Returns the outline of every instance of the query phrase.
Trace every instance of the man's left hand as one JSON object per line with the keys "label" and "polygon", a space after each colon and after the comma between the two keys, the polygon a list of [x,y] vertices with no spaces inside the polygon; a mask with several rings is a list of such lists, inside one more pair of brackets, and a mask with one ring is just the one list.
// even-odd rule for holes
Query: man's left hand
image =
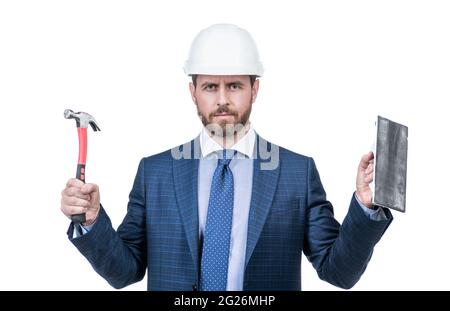
{"label": "man's left hand", "polygon": [[372,203],[372,192],[369,185],[373,180],[374,168],[373,159],[374,161],[374,155],[372,151],[367,154],[363,155],[359,164],[358,169],[356,181],[356,195],[360,202],[369,208],[373,208]]}

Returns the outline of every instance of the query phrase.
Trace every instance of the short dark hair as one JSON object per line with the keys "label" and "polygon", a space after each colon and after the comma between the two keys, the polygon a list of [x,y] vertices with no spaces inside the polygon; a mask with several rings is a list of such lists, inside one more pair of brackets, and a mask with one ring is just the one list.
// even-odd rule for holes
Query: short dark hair
{"label": "short dark hair", "polygon": [[[253,87],[254,83],[256,80],[257,76],[255,75],[249,75],[251,87]],[[194,86],[195,88],[197,84],[197,76],[199,75],[194,74],[192,76],[191,74],[192,80],[192,82]]]}

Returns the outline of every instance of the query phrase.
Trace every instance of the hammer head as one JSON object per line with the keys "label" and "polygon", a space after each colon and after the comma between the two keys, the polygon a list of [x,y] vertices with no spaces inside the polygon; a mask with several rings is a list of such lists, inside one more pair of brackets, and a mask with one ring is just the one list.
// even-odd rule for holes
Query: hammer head
{"label": "hammer head", "polygon": [[85,112],[74,112],[70,109],[66,109],[64,112],[64,117],[67,119],[75,119],[76,121],[77,127],[82,128],[87,128],[90,124],[94,131],[100,131],[100,129],[95,119],[89,114]]}

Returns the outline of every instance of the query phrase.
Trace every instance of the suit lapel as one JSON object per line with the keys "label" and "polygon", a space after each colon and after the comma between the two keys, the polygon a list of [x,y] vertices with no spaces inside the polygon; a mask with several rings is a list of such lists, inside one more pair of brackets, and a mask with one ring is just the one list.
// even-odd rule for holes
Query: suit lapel
{"label": "suit lapel", "polygon": [[198,151],[194,150],[199,146],[197,137],[196,139],[184,145],[183,148],[191,148],[191,158],[189,159],[184,158],[180,159],[173,159],[173,173],[175,189],[175,193],[182,221],[197,274],[198,276],[198,229],[199,225],[198,220],[198,171],[199,161],[198,157],[193,157]]}
{"label": "suit lapel", "polygon": [[258,147],[261,146],[260,141],[264,141],[258,134],[255,143],[255,147],[253,171],[252,193],[249,214],[247,240],[246,254],[245,267],[246,267],[257,243],[266,220],[269,210],[272,204],[273,199],[278,182],[278,179],[280,167],[280,163],[278,163],[278,168],[271,170],[261,170],[261,160],[259,156]]}

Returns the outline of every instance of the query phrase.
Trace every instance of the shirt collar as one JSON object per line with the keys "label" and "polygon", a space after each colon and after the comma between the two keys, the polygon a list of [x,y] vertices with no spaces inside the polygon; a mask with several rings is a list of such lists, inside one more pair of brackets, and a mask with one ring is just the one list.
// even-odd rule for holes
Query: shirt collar
{"label": "shirt collar", "polygon": [[[235,150],[244,155],[250,157],[248,158],[253,158],[254,147],[256,136],[255,131],[251,123],[247,132],[237,143],[227,149]],[[212,153],[218,151],[223,150],[222,146],[218,144],[215,140],[211,138],[209,133],[207,129],[203,126],[200,136],[200,144],[202,155],[202,157],[206,157]]]}

